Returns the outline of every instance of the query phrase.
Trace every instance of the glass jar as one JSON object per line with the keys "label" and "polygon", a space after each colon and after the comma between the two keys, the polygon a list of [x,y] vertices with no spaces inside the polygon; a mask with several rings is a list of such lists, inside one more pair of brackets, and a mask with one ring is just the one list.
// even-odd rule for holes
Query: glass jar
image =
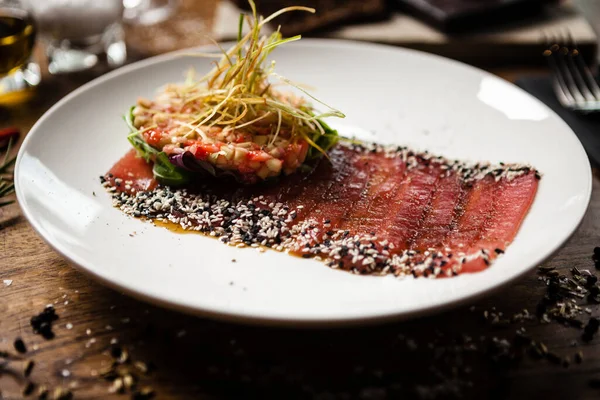
{"label": "glass jar", "polygon": [[0,0],[0,103],[7,104],[20,101],[30,96],[31,90],[39,84],[41,76],[39,66],[31,61],[37,30],[27,5],[18,0]]}
{"label": "glass jar", "polygon": [[48,71],[52,74],[56,74],[80,71],[94,67],[100,60],[105,58],[109,67],[116,67],[125,64],[127,56],[121,23],[123,8],[123,0],[28,0],[34,17],[38,24],[41,38],[45,45],[48,58]]}

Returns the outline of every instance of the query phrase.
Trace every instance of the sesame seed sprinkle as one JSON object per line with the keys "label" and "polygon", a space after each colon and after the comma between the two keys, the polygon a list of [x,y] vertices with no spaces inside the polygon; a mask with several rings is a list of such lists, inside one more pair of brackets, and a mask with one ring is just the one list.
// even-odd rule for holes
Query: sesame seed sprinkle
{"label": "sesame seed sprinkle", "polygon": [[[332,268],[341,269],[360,274],[392,274],[399,277],[411,276],[420,277],[454,276],[460,272],[463,265],[477,259],[488,265],[496,257],[503,253],[503,249],[482,249],[459,252],[459,257],[452,258],[451,248],[440,249],[430,248],[423,250],[398,248],[387,238],[377,236],[376,232],[358,233],[336,228],[336,223],[329,218],[317,219],[310,217],[309,208],[306,204],[287,205],[261,196],[243,199],[221,198],[208,188],[193,190],[161,186],[149,191],[130,191],[133,181],[126,181],[108,176],[100,180],[112,197],[112,204],[129,215],[176,226],[217,238],[222,243],[239,248],[252,247],[262,252],[268,248],[322,261]],[[529,166],[518,164],[495,165],[480,163],[471,164],[448,160],[425,153],[417,153],[405,147],[341,143],[356,152],[380,153],[387,158],[400,157],[406,164],[407,168],[437,168],[442,171],[442,177],[456,174],[467,184],[491,176],[496,182],[502,179],[509,181],[519,176],[536,171]]]}

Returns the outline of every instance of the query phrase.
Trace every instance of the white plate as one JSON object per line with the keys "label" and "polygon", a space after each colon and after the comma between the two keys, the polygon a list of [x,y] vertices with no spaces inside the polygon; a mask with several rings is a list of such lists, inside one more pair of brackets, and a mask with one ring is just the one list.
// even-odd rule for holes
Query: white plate
{"label": "white plate", "polygon": [[37,122],[24,142],[16,166],[17,195],[21,207],[34,228],[53,247],[80,268],[106,284],[140,298],[191,313],[246,322],[294,325],[360,323],[382,319],[412,316],[441,309],[490,292],[538,265],[566,241],[583,218],[591,193],[591,171],[586,154],[571,129],[546,106],[513,85],[478,69],[425,53],[377,45],[328,40],[305,40],[279,48],[275,53],[278,72],[292,80],[314,86],[317,97],[347,113],[345,121],[331,121],[345,136],[358,135],[378,141],[406,144],[453,158],[531,163],[543,173],[537,197],[516,238],[502,257],[484,272],[437,280],[358,276],[330,269],[321,263],[272,252],[261,253],[250,249],[234,249],[197,234],[181,235],[126,216],[114,208],[98,180],[129,148],[121,115],[141,96],[153,96],[156,88],[169,82],[182,80],[184,71],[192,65],[202,72],[210,68],[207,60],[176,55],[161,56],[122,68],[85,85],[60,101]]}

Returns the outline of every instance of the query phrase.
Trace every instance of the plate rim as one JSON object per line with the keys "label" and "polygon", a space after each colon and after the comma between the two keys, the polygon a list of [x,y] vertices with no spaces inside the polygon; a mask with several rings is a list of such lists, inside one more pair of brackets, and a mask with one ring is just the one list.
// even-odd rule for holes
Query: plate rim
{"label": "plate rim", "polygon": [[[466,296],[439,304],[416,307],[409,311],[374,313],[368,316],[358,316],[354,315],[331,318],[320,316],[310,318],[296,317],[271,317],[245,311],[237,312],[199,307],[165,299],[113,281],[99,274],[89,267],[89,262],[71,253],[59,243],[52,243],[51,236],[37,221],[33,212],[29,209],[19,181],[21,161],[29,143],[36,134],[38,127],[65,103],[91,89],[125,73],[170,60],[192,51],[216,49],[214,45],[203,46],[180,50],[144,59],[113,70],[86,83],[63,97],[45,112],[30,129],[19,149],[14,171],[15,191],[19,206],[23,214],[36,233],[54,250],[80,271],[106,286],[129,295],[139,300],[188,314],[232,322],[255,325],[272,326],[316,327],[350,326],[363,325],[410,319],[419,316],[430,315],[463,305],[494,293],[528,273],[536,266],[553,257],[575,233],[579,228],[588,209],[591,200],[593,179],[590,161],[580,140],[574,132],[562,118],[543,102],[521,88],[503,78],[484,70],[462,62],[438,55],[422,51],[384,44],[347,40],[320,38],[309,38],[293,44],[311,47],[345,47],[356,48],[365,47],[394,52],[403,52],[459,66],[477,74],[494,78],[509,84],[538,104],[551,115],[573,136],[586,162],[586,183],[585,204],[564,238],[545,256],[538,256],[532,266],[521,271],[506,279]],[[227,41],[224,45],[233,43]]]}

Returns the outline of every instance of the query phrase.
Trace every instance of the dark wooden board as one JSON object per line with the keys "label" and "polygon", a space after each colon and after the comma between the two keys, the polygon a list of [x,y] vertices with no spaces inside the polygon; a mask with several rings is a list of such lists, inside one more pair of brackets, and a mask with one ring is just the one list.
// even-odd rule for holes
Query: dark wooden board
{"label": "dark wooden board", "polygon": [[[142,379],[141,384],[153,386],[159,399],[392,399],[417,397],[444,398],[456,393],[465,398],[515,399],[520,398],[598,398],[600,390],[590,387],[590,380],[600,378],[600,337],[583,344],[580,330],[553,322],[546,324],[535,320],[501,326],[491,325],[482,318],[484,310],[502,312],[509,317],[526,308],[533,313],[546,288],[535,270],[494,294],[456,310],[416,320],[363,328],[327,330],[298,330],[239,326],[184,315],[139,302],[101,285],[74,268],[40,239],[20,213],[17,205],[2,211],[0,226],[0,350],[11,350],[14,338],[22,337],[30,350],[23,358],[36,360],[30,381],[52,387],[71,387],[75,399],[108,399],[131,398],[128,394],[109,394],[109,383],[93,375],[113,361],[108,351],[112,340],[127,348],[134,359],[154,363],[156,370]],[[566,272],[573,266],[595,270],[591,258],[594,246],[600,244],[600,179],[595,177],[592,203],[582,224],[573,237],[547,264]],[[564,358],[582,350],[585,358],[581,364],[572,363],[568,368],[526,355],[520,362],[505,366],[490,359],[487,348],[493,337],[512,339],[522,326],[534,340],[544,342],[551,351]],[[81,82],[70,80],[47,80],[33,104],[2,113],[1,126],[16,125],[27,131],[44,110]],[[13,361],[0,372],[0,399],[19,399],[25,383],[21,374],[22,361]],[[54,303],[60,318],[54,325],[55,339],[48,341],[33,333],[28,321],[48,303]],[[465,350],[464,343],[468,335],[477,349]],[[593,315],[600,315],[600,306],[593,305]],[[4,279],[13,281],[10,287],[2,283]]]}
{"label": "dark wooden board", "polygon": [[395,0],[396,5],[413,13],[435,27],[443,31],[452,33],[468,31],[476,28],[487,27],[497,24],[517,21],[540,13],[545,5],[556,1],[550,0],[433,0]]}

